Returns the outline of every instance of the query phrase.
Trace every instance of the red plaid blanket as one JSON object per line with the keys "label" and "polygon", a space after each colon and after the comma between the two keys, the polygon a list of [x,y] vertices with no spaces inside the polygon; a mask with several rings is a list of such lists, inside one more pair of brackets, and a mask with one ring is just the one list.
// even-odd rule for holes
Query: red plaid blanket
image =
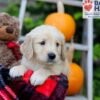
{"label": "red plaid blanket", "polygon": [[27,73],[23,76],[18,78],[13,79],[8,75],[9,71],[8,69],[1,69],[0,72],[0,100],[64,100],[65,94],[68,87],[68,82],[66,76],[65,76],[62,74],[58,76],[50,76],[43,85],[34,87],[34,86],[30,84],[29,79],[31,75],[34,72],[30,71],[26,72]]}

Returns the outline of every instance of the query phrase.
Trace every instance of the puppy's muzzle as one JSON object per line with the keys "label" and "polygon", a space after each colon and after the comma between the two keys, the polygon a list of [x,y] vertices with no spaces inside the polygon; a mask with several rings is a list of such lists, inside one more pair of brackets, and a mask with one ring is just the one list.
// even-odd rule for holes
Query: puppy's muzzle
{"label": "puppy's muzzle", "polygon": [[51,53],[48,53],[48,61],[52,61],[51,62],[56,58],[56,56],[53,52],[49,52]]}

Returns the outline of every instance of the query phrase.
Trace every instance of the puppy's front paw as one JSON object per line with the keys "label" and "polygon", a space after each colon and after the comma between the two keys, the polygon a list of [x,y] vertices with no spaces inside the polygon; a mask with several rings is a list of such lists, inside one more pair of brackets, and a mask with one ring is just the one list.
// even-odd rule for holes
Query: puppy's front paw
{"label": "puppy's front paw", "polygon": [[26,70],[26,69],[21,66],[16,66],[12,68],[11,68],[9,72],[9,75],[13,78],[18,77],[24,75],[24,74]]}
{"label": "puppy's front paw", "polygon": [[46,76],[42,76],[42,73],[41,75],[37,72],[36,72],[31,76],[30,81],[33,86],[34,84],[34,86],[43,84],[47,78]]}

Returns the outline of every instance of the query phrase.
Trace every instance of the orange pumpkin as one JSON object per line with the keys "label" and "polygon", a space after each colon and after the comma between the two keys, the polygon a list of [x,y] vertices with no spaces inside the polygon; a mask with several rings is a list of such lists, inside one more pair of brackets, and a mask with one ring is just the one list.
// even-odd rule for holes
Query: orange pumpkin
{"label": "orange pumpkin", "polygon": [[46,18],[44,23],[48,25],[52,25],[59,29],[64,35],[66,40],[67,41],[71,40],[71,39],[73,36],[75,32],[75,28],[76,28],[75,22],[72,16],[66,13],[61,13],[57,12],[59,13],[55,12],[57,13],[53,13],[47,16],[47,18]]}
{"label": "orange pumpkin", "polygon": [[69,85],[67,93],[67,95],[74,95],[78,93],[79,93],[82,88],[84,79],[84,73],[81,67],[75,63],[71,63],[70,68],[69,76],[68,77]]}

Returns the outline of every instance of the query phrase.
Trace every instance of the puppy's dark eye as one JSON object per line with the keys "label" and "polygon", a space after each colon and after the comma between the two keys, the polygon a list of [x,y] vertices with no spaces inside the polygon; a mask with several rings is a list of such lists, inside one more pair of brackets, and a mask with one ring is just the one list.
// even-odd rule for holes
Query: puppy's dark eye
{"label": "puppy's dark eye", "polygon": [[39,43],[42,45],[45,45],[45,41],[43,41]]}
{"label": "puppy's dark eye", "polygon": [[56,43],[56,46],[59,47],[59,43]]}

